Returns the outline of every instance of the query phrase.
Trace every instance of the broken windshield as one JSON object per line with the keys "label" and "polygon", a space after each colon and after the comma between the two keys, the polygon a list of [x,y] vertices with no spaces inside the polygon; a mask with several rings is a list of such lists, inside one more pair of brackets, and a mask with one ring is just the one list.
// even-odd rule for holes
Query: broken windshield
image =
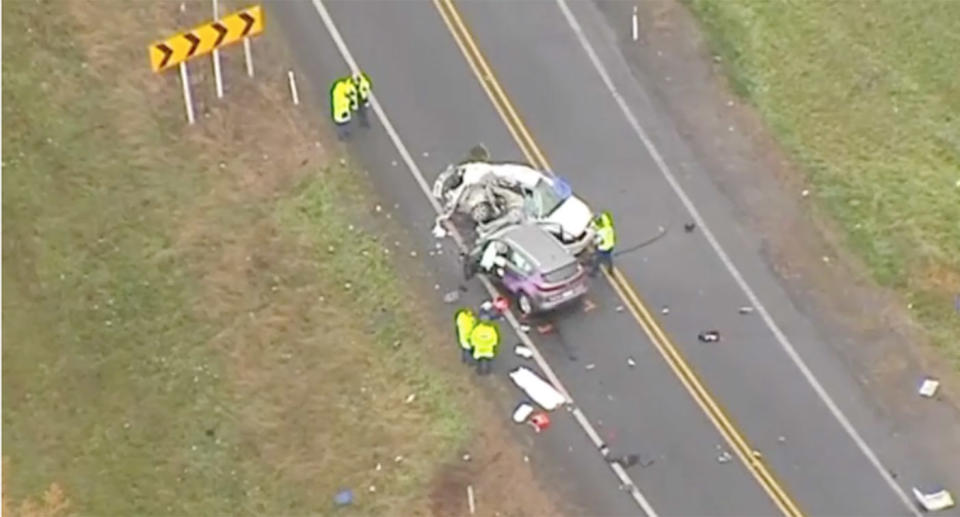
{"label": "broken windshield", "polygon": [[553,185],[541,178],[534,187],[527,201],[535,216],[539,218],[544,218],[550,215],[566,199],[555,189]]}

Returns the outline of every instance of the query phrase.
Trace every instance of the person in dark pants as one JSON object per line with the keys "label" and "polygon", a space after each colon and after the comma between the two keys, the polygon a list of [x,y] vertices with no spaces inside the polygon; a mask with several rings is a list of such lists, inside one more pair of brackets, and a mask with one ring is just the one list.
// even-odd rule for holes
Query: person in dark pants
{"label": "person in dark pants", "polygon": [[495,322],[488,319],[481,319],[470,334],[470,342],[473,348],[473,357],[477,364],[477,373],[480,375],[486,375],[490,373],[493,359],[495,358],[500,339],[500,335],[498,326]]}
{"label": "person in dark pants", "polygon": [[464,307],[458,310],[455,315],[455,323],[458,342],[461,350],[461,361],[466,364],[471,361],[473,353],[473,347],[470,340],[471,334],[477,323],[477,318],[472,309]]}
{"label": "person in dark pants", "polygon": [[357,112],[359,123],[361,127],[369,127],[368,114],[371,105],[370,100],[372,89],[372,83],[366,73],[361,71],[352,75],[352,80],[356,93],[352,108]]}
{"label": "person in dark pants", "polygon": [[596,232],[597,245],[594,253],[590,276],[596,276],[601,265],[605,265],[610,272],[612,272],[613,264],[613,254],[616,241],[616,236],[612,216],[607,210],[594,219],[592,224]]}
{"label": "person in dark pants", "polygon": [[330,93],[331,115],[337,130],[338,139],[342,141],[349,137],[349,124],[352,118],[352,114],[356,90],[352,80],[348,77],[344,77],[336,80],[331,87]]}

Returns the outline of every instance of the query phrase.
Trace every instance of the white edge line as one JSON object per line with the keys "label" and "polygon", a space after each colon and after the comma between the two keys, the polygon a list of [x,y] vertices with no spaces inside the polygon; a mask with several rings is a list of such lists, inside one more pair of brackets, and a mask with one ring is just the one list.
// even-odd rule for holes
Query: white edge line
{"label": "white edge line", "polygon": [[564,0],[555,0],[592,63],[629,123],[657,165],[662,174],[698,226],[714,251],[750,302],[756,309],[778,342],[800,371],[825,405],[881,476],[914,516],[921,516],[912,501],[887,470],[873,451],[836,404],[800,356],[789,340],[776,323],[718,241],[684,190],[612,81],[605,67],[593,48],[576,18]]}
{"label": "white edge line", "polygon": [[[520,325],[512,311],[507,310],[505,314],[508,322],[523,343],[533,351],[535,361],[553,385],[566,399],[567,407],[599,452],[606,445],[583,413],[575,404],[571,396],[530,338],[521,330]],[[373,109],[410,172],[429,201],[435,212],[439,215],[442,209],[432,195],[429,187],[422,173],[405,146],[379,103],[375,93],[371,93],[371,104]],[[330,15],[321,0],[311,0],[335,43],[342,57],[350,69],[351,73],[359,73],[359,69]],[[648,517],[657,517],[657,514],[622,466],[614,462],[607,462],[620,481]],[[449,229],[460,251],[466,251],[463,239],[452,225]],[[479,278],[491,297],[498,294],[488,279],[484,277]]]}

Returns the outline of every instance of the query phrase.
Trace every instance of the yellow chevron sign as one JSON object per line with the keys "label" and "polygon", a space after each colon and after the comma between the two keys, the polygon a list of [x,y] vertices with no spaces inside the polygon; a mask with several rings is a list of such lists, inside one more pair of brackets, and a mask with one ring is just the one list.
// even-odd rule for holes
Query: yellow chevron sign
{"label": "yellow chevron sign", "polygon": [[255,36],[263,32],[264,25],[263,12],[260,4],[229,15],[219,20],[206,23],[191,30],[154,43],[148,48],[152,71],[159,72],[168,69],[192,58],[204,55],[247,37]]}

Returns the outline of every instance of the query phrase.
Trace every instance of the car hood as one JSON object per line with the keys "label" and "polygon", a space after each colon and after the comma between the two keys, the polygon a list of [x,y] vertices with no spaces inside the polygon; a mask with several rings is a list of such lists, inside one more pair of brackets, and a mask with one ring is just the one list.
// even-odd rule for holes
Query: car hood
{"label": "car hood", "polygon": [[569,234],[572,238],[577,238],[585,232],[590,223],[592,217],[592,213],[590,209],[582,200],[575,196],[571,195],[547,217],[544,221],[548,223],[559,225],[565,233]]}

